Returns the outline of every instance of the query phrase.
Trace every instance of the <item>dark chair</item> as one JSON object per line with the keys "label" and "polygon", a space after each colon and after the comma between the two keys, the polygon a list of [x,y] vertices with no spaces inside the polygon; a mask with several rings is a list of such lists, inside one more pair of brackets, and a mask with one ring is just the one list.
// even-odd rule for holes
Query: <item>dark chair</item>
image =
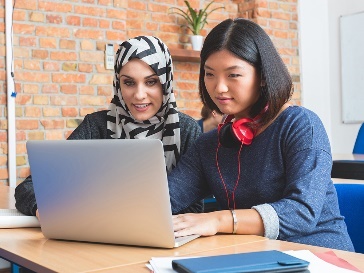
{"label": "dark chair", "polygon": [[331,173],[331,177],[333,178],[354,179],[360,180],[364,180],[364,161],[362,160],[335,160],[334,159]]}
{"label": "dark chair", "polygon": [[358,132],[358,133],[355,144],[353,149],[353,153],[358,154],[364,154],[364,123],[363,123],[360,128]]}
{"label": "dark chair", "polygon": [[364,253],[364,184],[334,184],[337,192],[341,215],[345,216],[345,220],[347,227],[349,235],[353,243],[356,252]]}

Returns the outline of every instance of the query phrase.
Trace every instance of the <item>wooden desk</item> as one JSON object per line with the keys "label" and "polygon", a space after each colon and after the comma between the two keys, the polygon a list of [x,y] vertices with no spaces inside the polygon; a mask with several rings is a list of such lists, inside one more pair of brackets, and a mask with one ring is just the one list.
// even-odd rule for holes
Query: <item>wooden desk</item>
{"label": "wooden desk", "polygon": [[200,252],[219,249],[232,246],[266,240],[267,239],[259,236],[227,235],[222,235],[200,238],[176,249],[166,249],[139,247],[92,243],[51,240],[44,238],[39,228],[22,228],[20,229],[4,229],[0,230],[0,257],[37,272],[85,272],[142,263],[149,260],[152,257],[190,255],[199,255]]}
{"label": "wooden desk", "polygon": [[364,154],[333,154],[332,157],[333,160],[355,160],[364,161]]}
{"label": "wooden desk", "polygon": [[[108,273],[117,272],[149,272],[145,265],[151,257],[176,256],[206,256],[274,249],[281,250],[290,250],[307,249],[313,252],[322,252],[328,249],[280,241],[270,240],[259,236],[237,235],[219,235],[197,239],[181,247],[174,249],[166,249],[139,247],[92,243],[49,240],[44,237],[39,228],[20,228],[18,229],[0,229],[0,257],[37,272],[104,272]],[[364,255],[355,253],[334,250],[336,254],[364,271]],[[8,208],[13,206],[13,189],[1,186],[0,191],[1,208]]]}
{"label": "wooden desk", "polygon": [[[73,272],[102,271],[108,268],[112,268],[134,264],[139,264],[149,260],[153,256],[167,256],[196,255],[200,252],[217,249],[264,240],[268,239],[259,236],[223,235],[200,238],[178,248],[172,249],[165,249],[127,246],[55,240],[45,239],[40,228],[19,228],[17,229],[0,229],[0,257],[37,272]],[[9,208],[14,206],[14,194],[13,189],[4,186],[0,188],[0,192],[1,208]]]}
{"label": "wooden desk", "polygon": [[364,180],[352,179],[335,178],[332,178],[333,183],[336,184],[364,184]]}
{"label": "wooden desk", "polygon": [[[332,250],[339,257],[347,261],[360,270],[364,273],[364,254],[356,253],[313,246],[276,240],[266,240],[262,241],[254,242],[251,243],[233,246],[219,249],[207,251],[202,252],[197,255],[202,256],[208,256],[230,254],[248,252],[267,250],[278,250],[282,251],[295,250],[309,250],[314,253],[320,253]],[[138,264],[114,268],[109,268],[102,271],[105,273],[114,273],[121,272],[125,273],[142,272],[146,273],[151,271],[144,265],[148,262]],[[192,256],[191,254],[186,256]]]}

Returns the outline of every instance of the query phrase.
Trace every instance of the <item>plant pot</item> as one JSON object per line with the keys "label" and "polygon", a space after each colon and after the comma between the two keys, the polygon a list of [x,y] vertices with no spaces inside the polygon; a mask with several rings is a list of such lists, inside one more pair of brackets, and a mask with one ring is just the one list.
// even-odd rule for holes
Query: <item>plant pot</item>
{"label": "plant pot", "polygon": [[200,51],[202,48],[203,40],[203,36],[201,35],[192,35],[191,38],[192,49],[198,51]]}

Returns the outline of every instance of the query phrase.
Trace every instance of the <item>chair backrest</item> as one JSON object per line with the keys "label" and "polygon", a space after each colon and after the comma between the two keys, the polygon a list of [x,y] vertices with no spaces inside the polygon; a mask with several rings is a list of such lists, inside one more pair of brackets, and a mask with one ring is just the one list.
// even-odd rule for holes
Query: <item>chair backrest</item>
{"label": "chair backrest", "polygon": [[345,216],[345,220],[347,227],[349,235],[353,243],[356,252],[364,253],[364,184],[334,184],[337,192],[341,215]]}
{"label": "chair backrest", "polygon": [[358,132],[358,133],[355,144],[353,149],[353,153],[360,154],[364,154],[364,123],[363,123],[360,128]]}

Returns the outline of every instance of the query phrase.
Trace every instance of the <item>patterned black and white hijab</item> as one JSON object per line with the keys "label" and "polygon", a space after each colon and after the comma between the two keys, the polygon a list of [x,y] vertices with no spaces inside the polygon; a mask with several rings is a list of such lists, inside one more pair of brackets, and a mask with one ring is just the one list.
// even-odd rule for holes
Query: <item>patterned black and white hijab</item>
{"label": "patterned black and white hijab", "polygon": [[[114,80],[113,82],[114,96],[109,106],[107,126],[109,138],[122,139],[142,139],[146,138],[159,139],[163,142],[167,171],[171,170],[175,167],[180,155],[180,135],[179,118],[175,98],[173,91],[173,66],[171,57],[168,48],[160,39],[150,36],[139,36],[123,42],[120,46],[116,54],[114,69]],[[158,76],[162,86],[163,98],[162,104],[156,115],[147,120],[139,121],[134,118],[128,108],[122,96],[119,76],[121,68],[129,61],[135,58],[140,59],[150,66]]]}

